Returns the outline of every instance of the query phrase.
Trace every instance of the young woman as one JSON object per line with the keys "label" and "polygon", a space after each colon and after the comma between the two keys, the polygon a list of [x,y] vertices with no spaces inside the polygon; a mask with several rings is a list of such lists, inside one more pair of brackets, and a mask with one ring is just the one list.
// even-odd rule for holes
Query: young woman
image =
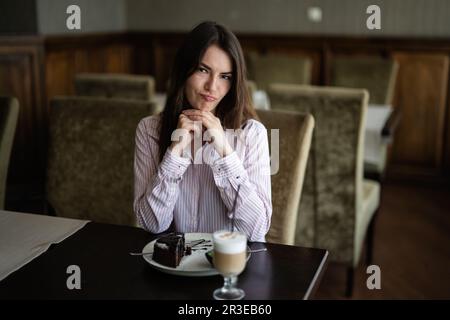
{"label": "young woman", "polygon": [[143,118],[136,131],[134,211],[141,226],[153,233],[165,232],[171,225],[178,232],[213,232],[217,230],[230,228],[233,215],[235,228],[246,234],[250,241],[264,241],[270,225],[272,211],[271,196],[270,163],[267,134],[265,127],[258,120],[252,105],[246,83],[246,69],[241,47],[236,37],[224,26],[211,22],[203,22],[193,29],[177,53],[171,75],[166,105],[162,114]]}

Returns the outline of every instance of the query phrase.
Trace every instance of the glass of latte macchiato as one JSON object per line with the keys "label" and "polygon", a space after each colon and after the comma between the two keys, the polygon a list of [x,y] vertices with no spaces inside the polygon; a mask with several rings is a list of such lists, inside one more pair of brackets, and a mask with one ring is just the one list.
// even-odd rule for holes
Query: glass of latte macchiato
{"label": "glass of latte macchiato", "polygon": [[245,234],[237,231],[232,232],[223,230],[213,233],[213,239],[214,251],[213,260],[214,266],[224,278],[224,287],[215,290],[213,295],[216,300],[235,300],[242,299],[245,295],[244,291],[235,287],[237,280],[237,276],[245,269],[247,249],[247,239]]}

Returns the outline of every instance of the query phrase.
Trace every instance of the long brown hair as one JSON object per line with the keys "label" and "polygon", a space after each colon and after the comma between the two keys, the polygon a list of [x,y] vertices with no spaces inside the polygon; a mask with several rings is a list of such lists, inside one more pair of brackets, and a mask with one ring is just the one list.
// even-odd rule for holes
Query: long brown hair
{"label": "long brown hair", "polygon": [[179,116],[183,109],[190,106],[185,96],[185,84],[187,80],[198,67],[204,54],[208,47],[214,44],[218,46],[228,54],[232,61],[233,67],[232,83],[229,91],[217,106],[215,115],[220,119],[223,127],[230,129],[238,129],[248,119],[258,119],[252,104],[251,99],[246,80],[247,74],[246,67],[242,49],[238,40],[234,34],[224,26],[216,23],[207,21],[199,24],[190,32],[182,45],[177,51],[170,78],[167,98],[160,126],[160,146],[159,157],[161,162],[167,149],[170,145],[172,132],[176,129]]}

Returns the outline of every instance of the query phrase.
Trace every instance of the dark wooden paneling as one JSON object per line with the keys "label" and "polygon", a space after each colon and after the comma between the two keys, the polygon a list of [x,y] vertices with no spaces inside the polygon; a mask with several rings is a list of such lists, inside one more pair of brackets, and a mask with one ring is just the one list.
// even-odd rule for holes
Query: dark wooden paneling
{"label": "dark wooden paneling", "polygon": [[449,65],[448,56],[440,54],[399,52],[394,54],[394,58],[399,62],[399,71],[394,106],[400,108],[402,117],[395,139],[395,143],[393,147],[393,164],[392,169],[399,171],[412,170],[416,167],[419,172],[437,175],[441,174],[444,146],[444,129],[446,110],[446,102]]}
{"label": "dark wooden paneling", "polygon": [[47,49],[46,62],[46,78],[47,98],[50,99],[57,95],[71,95],[74,91],[73,79],[77,73],[87,72],[98,73],[132,73],[133,67],[132,61],[133,51],[130,45],[124,44],[107,44],[103,47],[93,47],[89,46],[83,47],[83,42],[74,49],[68,48],[52,50]]}
{"label": "dark wooden paneling", "polygon": [[175,58],[176,52],[178,48],[182,43],[183,37],[174,36],[169,38],[159,37],[153,40],[154,46],[154,74],[156,82],[156,87],[157,91],[166,91],[168,81],[172,67],[173,62]]}
{"label": "dark wooden paneling", "polygon": [[74,54],[73,52],[61,51],[59,52],[48,52],[46,56],[46,95],[48,100],[57,95],[73,94],[72,77],[73,79],[73,65],[69,62],[73,60]]}
{"label": "dark wooden paneling", "polygon": [[443,163],[444,169],[444,176],[448,178],[450,181],[450,95],[450,82],[449,80],[447,86],[446,107],[446,117],[445,126],[444,124],[446,135],[445,133],[444,146],[444,165]]}
{"label": "dark wooden paneling", "polygon": [[20,199],[38,197],[42,191],[45,162],[45,133],[46,111],[43,104],[43,98],[41,86],[44,73],[42,69],[42,41],[29,38],[12,40],[0,38],[0,95],[14,96],[18,98],[20,106],[19,118],[10,161],[7,187],[6,206],[10,200],[20,201]]}

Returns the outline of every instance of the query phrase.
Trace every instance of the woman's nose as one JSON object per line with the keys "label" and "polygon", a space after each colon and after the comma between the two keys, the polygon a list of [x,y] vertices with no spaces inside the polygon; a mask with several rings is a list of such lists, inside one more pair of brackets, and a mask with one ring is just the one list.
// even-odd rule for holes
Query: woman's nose
{"label": "woman's nose", "polygon": [[217,80],[213,77],[209,77],[205,84],[205,89],[209,91],[215,91],[216,89],[217,84]]}

